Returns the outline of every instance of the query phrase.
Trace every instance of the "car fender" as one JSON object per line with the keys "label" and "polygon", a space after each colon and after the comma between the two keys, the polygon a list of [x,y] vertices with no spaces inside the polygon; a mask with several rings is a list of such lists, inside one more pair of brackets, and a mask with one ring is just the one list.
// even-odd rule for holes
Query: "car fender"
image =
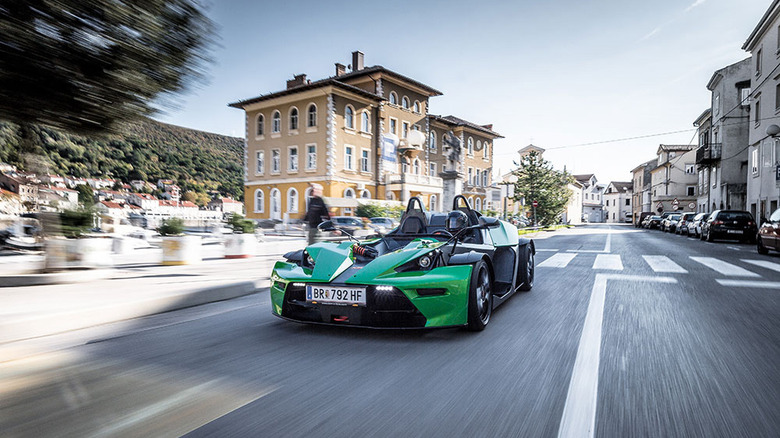
{"label": "car fender", "polygon": [[532,253],[532,254],[536,255],[535,246],[533,240],[527,238],[523,238],[521,236],[518,240],[518,246],[530,245]]}
{"label": "car fender", "polygon": [[450,257],[447,263],[448,266],[461,265],[472,265],[476,263],[480,260],[485,260],[490,270],[492,276],[493,269],[491,261],[487,254],[482,253],[474,251],[470,251],[465,253],[456,254]]}

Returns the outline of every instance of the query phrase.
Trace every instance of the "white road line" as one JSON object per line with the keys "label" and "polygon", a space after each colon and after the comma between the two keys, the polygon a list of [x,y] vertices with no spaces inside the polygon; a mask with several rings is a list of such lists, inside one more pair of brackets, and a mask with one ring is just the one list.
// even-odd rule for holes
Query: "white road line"
{"label": "white road line", "polygon": [[669,277],[647,277],[612,274],[597,274],[594,283],[570,382],[558,434],[558,438],[593,437],[595,433],[595,420],[596,416],[600,352],[605,297],[608,280],[622,280],[646,282],[676,283],[676,279]]}
{"label": "white road line", "polygon": [[761,281],[741,280],[717,279],[716,281],[723,286],[736,287],[761,288],[780,290],[780,282]]}
{"label": "white road line", "polygon": [[654,272],[677,273],[687,273],[689,272],[674,262],[666,256],[644,255],[642,256],[645,261],[651,268]]}
{"label": "white road line", "polygon": [[540,263],[537,267],[565,268],[571,260],[575,258],[577,254],[561,253],[556,253],[549,258]]}
{"label": "white road line", "polygon": [[620,255],[616,254],[598,254],[595,260],[592,269],[618,270],[623,270],[623,266]]}
{"label": "white road line", "polygon": [[607,238],[604,250],[603,252],[607,253],[611,252],[611,235],[612,237],[611,230],[611,229],[608,225]]}
{"label": "white road line", "polygon": [[737,266],[712,257],[690,257],[690,259],[706,266],[707,267],[727,276],[748,277],[760,277],[760,275]]}
{"label": "white road line", "polygon": [[737,251],[741,251],[741,249],[737,247],[729,246],[726,247],[729,249],[735,250]]}
{"label": "white road line", "polygon": [[775,263],[765,260],[759,260],[741,259],[741,261],[747,263],[751,264],[779,272],[780,272],[780,264]]}
{"label": "white road line", "polygon": [[536,248],[536,251],[539,252],[557,252],[560,250],[558,249],[544,249]]}

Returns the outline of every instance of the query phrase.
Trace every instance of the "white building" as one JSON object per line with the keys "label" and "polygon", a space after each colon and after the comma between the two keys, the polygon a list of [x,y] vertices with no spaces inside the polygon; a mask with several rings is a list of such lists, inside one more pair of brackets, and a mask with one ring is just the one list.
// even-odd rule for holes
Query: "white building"
{"label": "white building", "polygon": [[611,223],[631,222],[633,213],[632,209],[633,187],[633,182],[613,182],[609,183],[603,195],[605,216],[606,222]]}
{"label": "white building", "polygon": [[581,175],[573,175],[576,181],[582,185],[582,222],[598,223],[604,222],[603,201],[603,193],[606,188],[606,185],[599,185],[594,174],[585,174]]}
{"label": "white building", "polygon": [[697,207],[697,186],[696,153],[697,145],[665,145],[661,144],[657,150],[657,167],[651,171],[651,186],[653,210],[659,212],[695,212]]}

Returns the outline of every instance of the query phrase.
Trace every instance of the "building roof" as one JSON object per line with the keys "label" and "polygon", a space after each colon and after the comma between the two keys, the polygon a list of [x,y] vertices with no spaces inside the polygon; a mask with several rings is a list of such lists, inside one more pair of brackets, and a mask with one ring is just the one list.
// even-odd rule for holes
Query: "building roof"
{"label": "building roof", "polygon": [[386,100],[385,98],[357,87],[352,86],[332,78],[309,83],[283,90],[227,104],[230,107],[241,109],[251,104],[297,93],[304,91],[311,90],[328,86],[332,86],[346,90],[371,99],[379,101]]}
{"label": "building roof", "polygon": [[101,205],[102,204],[108,208],[113,209],[123,209],[123,207],[119,204],[114,202],[106,201],[101,201]]}
{"label": "building roof", "polygon": [[649,160],[639,165],[630,171],[633,173],[643,168],[651,167],[650,171],[651,170],[657,166],[657,158],[656,158]]}
{"label": "building roof", "polygon": [[228,198],[221,198],[217,200],[223,202],[221,203],[226,203],[231,204],[229,203],[238,204],[243,204],[242,202],[238,201]]}
{"label": "building roof", "polygon": [[697,127],[701,126],[704,121],[711,117],[711,108],[706,108],[694,121],[692,126]]}
{"label": "building roof", "polygon": [[524,147],[519,150],[518,149],[518,153],[522,155],[527,152],[536,151],[542,154],[545,152],[545,149],[532,144],[528,144],[530,145]]}
{"label": "building roof", "polygon": [[380,65],[368,67],[359,70],[332,77],[331,78],[337,78],[340,80],[349,79],[367,75],[378,72],[411,84],[428,92],[430,96],[438,96],[443,94],[443,93],[427,85],[391,70],[387,69]]}
{"label": "building roof", "polygon": [[580,175],[572,175],[574,179],[581,183],[584,183],[589,182],[592,177],[594,177],[594,174],[582,174]]}
{"label": "building roof", "polygon": [[149,194],[141,193],[132,193],[132,195],[134,195],[143,199],[148,200],[157,200],[157,198]]}
{"label": "building roof", "polygon": [[428,115],[431,119],[438,121],[450,126],[457,127],[468,127],[491,136],[494,138],[504,138],[502,135],[492,130],[492,125],[479,125],[451,115],[444,116],[429,114]]}
{"label": "building roof", "polygon": [[633,190],[633,182],[617,182],[613,181],[609,183],[619,192],[623,192],[626,191]]}
{"label": "building roof", "polygon": [[657,155],[663,152],[678,151],[685,151],[685,152],[693,150],[698,147],[694,145],[668,145],[660,144],[657,151]]}
{"label": "building roof", "polygon": [[780,0],[774,0],[751,33],[743,45],[742,49],[749,52],[753,50],[763,35],[768,29],[777,16],[780,11],[778,8],[778,4],[780,4]]}

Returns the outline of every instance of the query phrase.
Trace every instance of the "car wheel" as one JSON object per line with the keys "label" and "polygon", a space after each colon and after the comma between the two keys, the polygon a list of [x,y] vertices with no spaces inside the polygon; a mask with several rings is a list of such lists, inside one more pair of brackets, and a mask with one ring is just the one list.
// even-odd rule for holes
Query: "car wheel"
{"label": "car wheel", "polygon": [[518,280],[521,282],[520,291],[528,291],[532,289],[534,283],[535,267],[535,258],[530,245],[525,245],[520,247],[519,253],[520,261],[519,265]]}
{"label": "car wheel", "polygon": [[491,317],[493,300],[491,284],[492,284],[490,272],[488,267],[484,260],[479,260],[473,267],[471,277],[469,293],[468,316],[468,329],[472,331],[482,331],[487,325]]}
{"label": "car wheel", "polygon": [[765,255],[769,253],[769,250],[763,245],[760,237],[757,237],[756,239],[757,251],[760,255],[761,254]]}

